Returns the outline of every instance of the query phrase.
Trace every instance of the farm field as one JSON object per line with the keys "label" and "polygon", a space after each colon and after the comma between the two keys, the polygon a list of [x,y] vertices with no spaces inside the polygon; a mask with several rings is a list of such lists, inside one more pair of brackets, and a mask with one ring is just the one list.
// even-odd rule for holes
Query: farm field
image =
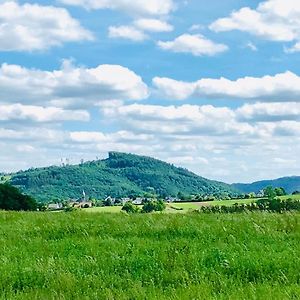
{"label": "farm field", "polygon": [[133,215],[100,213],[88,214],[81,211],[70,213],[30,213],[0,212],[0,299],[126,299],[298,299],[300,295],[300,250],[299,246],[300,234],[300,213],[273,214],[269,213],[227,214],[222,215],[193,213],[181,214],[141,214]]}

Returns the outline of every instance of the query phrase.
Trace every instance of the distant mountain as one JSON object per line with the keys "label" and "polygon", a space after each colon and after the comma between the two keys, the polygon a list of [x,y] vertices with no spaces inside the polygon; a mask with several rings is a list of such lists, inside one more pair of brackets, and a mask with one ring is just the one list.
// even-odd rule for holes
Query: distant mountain
{"label": "distant mountain", "polygon": [[219,182],[206,179],[195,174],[185,169],[176,167],[162,161],[147,157],[130,154],[111,152],[108,159],[88,162],[78,165],[71,165],[62,167],[54,166],[23,171],[11,175],[10,183],[19,188],[24,192],[42,201],[47,201],[56,199],[81,198],[84,189],[87,196],[100,199],[109,195],[116,197],[123,197],[131,195],[141,195],[147,192],[154,192],[161,195],[170,196],[175,196],[180,192],[187,195],[194,194],[234,195],[239,193],[232,186]]}
{"label": "distant mountain", "polygon": [[255,183],[245,184],[237,183],[232,185],[232,187],[238,190],[243,193],[247,193],[254,192],[256,193],[268,186],[277,187],[283,187],[286,191],[287,193],[291,193],[297,190],[300,191],[300,176],[295,176],[291,177],[285,177],[273,180],[268,180],[253,182]]}

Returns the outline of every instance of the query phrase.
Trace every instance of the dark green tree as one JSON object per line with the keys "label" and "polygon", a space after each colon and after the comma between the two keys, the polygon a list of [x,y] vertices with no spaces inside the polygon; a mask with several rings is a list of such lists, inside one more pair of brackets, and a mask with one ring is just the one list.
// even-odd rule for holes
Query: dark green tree
{"label": "dark green tree", "polygon": [[150,213],[156,211],[161,211],[165,210],[166,206],[166,204],[161,200],[155,201],[157,200],[151,200],[153,201],[148,201],[143,205],[142,212],[146,213]]}
{"label": "dark green tree", "polygon": [[276,193],[272,186],[269,186],[265,188],[264,191],[264,196],[268,198],[269,199],[274,199],[276,197]]}
{"label": "dark green tree", "polygon": [[10,210],[21,211],[21,210],[28,211],[36,211],[38,207],[38,205],[36,201],[31,197],[27,195],[23,195],[18,189],[6,183],[4,184],[0,184],[0,209],[6,210]]}
{"label": "dark green tree", "polygon": [[287,194],[284,188],[280,187],[276,187],[278,188],[274,188],[276,189],[274,190],[276,194],[276,196],[285,196]]}

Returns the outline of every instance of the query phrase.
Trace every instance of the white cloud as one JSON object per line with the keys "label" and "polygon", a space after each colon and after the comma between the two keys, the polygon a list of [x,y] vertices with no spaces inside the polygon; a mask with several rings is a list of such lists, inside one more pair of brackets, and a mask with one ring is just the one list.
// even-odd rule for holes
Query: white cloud
{"label": "white cloud", "polygon": [[[150,134],[156,136],[167,136],[187,138],[191,136],[199,137],[216,136],[228,137],[232,139],[236,136],[242,137],[246,140],[252,139],[257,140],[268,137],[285,135],[287,136],[298,135],[300,128],[300,119],[299,117],[300,107],[298,103],[291,102],[282,104],[276,103],[263,103],[247,104],[234,110],[226,107],[216,107],[209,105],[204,105],[200,106],[196,105],[169,106],[149,105],[140,104],[124,105],[101,108],[105,117],[116,122],[124,128],[130,131],[141,134]],[[286,125],[286,132],[283,131]]]}
{"label": "white cloud", "polygon": [[0,51],[30,51],[47,49],[54,46],[58,46],[66,42],[77,42],[85,40],[92,40],[93,36],[88,30],[84,29],[76,19],[72,18],[66,9],[49,6],[43,6],[36,4],[25,4],[21,5],[16,2],[11,1],[0,3]]}
{"label": "white cloud", "polygon": [[143,105],[134,104],[132,105],[122,106],[110,108],[103,108],[104,114],[110,118],[115,118],[130,130],[134,130],[136,132],[160,135],[170,134],[181,135],[194,135],[209,136],[213,135],[252,134],[254,129],[246,123],[236,123],[234,112],[228,108],[219,108],[208,105],[203,106],[185,105],[179,107],[171,106],[166,106]]}
{"label": "white cloud", "polygon": [[[229,17],[222,18],[217,20],[210,25],[210,29],[217,32],[221,32],[235,30],[244,31],[268,40],[285,42],[300,41],[300,2],[297,0],[269,0],[260,3],[256,9],[252,9],[248,7],[244,7],[237,11],[232,12]],[[297,46],[294,50],[299,50]]]}
{"label": "white cloud", "polygon": [[124,67],[117,65],[100,65],[95,68],[74,67],[69,62],[65,62],[60,70],[48,71],[29,69],[16,65],[3,64],[0,68],[0,103],[18,102],[24,104],[30,104],[37,103],[43,105],[51,103],[55,106],[87,107],[100,104],[104,101],[111,100],[140,100],[148,97],[148,88],[141,78],[132,71]]}
{"label": "white cloud", "polygon": [[77,110],[65,110],[61,108],[51,107],[44,107],[28,105],[17,104],[3,105],[0,104],[0,121],[11,122],[22,121],[26,122],[30,121],[35,122],[47,122],[70,121],[89,121],[90,117],[89,113],[87,111]]}
{"label": "white cloud", "polygon": [[227,46],[223,44],[219,44],[212,41],[199,34],[195,35],[188,34],[184,34],[171,41],[158,41],[158,45],[161,49],[178,53],[190,53],[196,56],[206,56],[204,55],[212,56],[224,52],[228,50]]}
{"label": "white cloud", "polygon": [[287,72],[269,76],[264,76],[259,78],[251,77],[246,77],[235,80],[230,80],[225,78],[215,79],[208,79],[210,78],[201,79],[195,82],[186,82],[178,81],[167,78],[155,77],[153,80],[153,85],[157,88],[157,92],[167,98],[178,100],[184,100],[191,97],[196,98],[233,99],[255,100],[279,102],[300,101],[300,77],[292,72]]}
{"label": "white cloud", "polygon": [[47,128],[31,127],[26,128],[10,129],[4,128],[0,128],[0,140],[6,141],[39,143],[46,144],[50,147],[50,145],[58,146],[63,143],[64,140],[68,137],[68,133],[61,131]]}
{"label": "white cloud", "polygon": [[147,19],[143,18],[145,19],[139,19],[134,22],[134,25],[138,28],[144,31],[153,32],[169,32],[174,30],[173,26],[164,21],[156,19]]}
{"label": "white cloud", "polygon": [[257,46],[256,48],[256,44],[255,46],[252,42],[248,42],[246,46],[247,48],[251,50],[256,52],[257,50],[258,52]]}
{"label": "white cloud", "polygon": [[108,30],[108,36],[111,38],[126,39],[137,42],[145,41],[150,37],[145,32],[168,32],[173,30],[173,26],[164,21],[156,19],[142,18],[144,19],[137,19],[130,25],[114,26],[110,26]]}
{"label": "white cloud", "polygon": [[63,4],[81,6],[87,9],[107,9],[118,10],[126,13],[132,15],[158,16],[163,15],[168,15],[171,11],[175,9],[175,5],[173,0],[163,0],[165,1],[157,0],[133,0],[135,1],[129,0],[60,0]]}
{"label": "white cloud", "polygon": [[132,26],[110,26],[109,29],[109,37],[112,38],[118,38],[127,39],[138,42],[146,40],[148,37],[144,32]]}
{"label": "white cloud", "polygon": [[291,47],[285,47],[284,50],[286,53],[293,53],[300,52],[300,42],[297,42],[296,44]]}
{"label": "white cloud", "polygon": [[197,31],[205,28],[203,25],[199,24],[195,24],[191,26],[190,25],[189,31]]}
{"label": "white cloud", "polygon": [[[205,177],[231,182],[236,180],[243,181],[296,174],[299,170],[297,163],[287,165],[280,162],[287,157],[292,161],[298,161],[300,140],[300,122],[288,118],[290,114],[286,103],[281,114],[278,119],[279,110],[277,105],[267,103],[261,104],[257,103],[249,107],[234,110],[226,107],[214,107],[210,105],[199,106],[195,105],[171,106],[139,105],[116,105],[108,106],[101,108],[103,122],[112,122],[113,132],[106,133],[99,131],[68,131],[45,128],[40,123],[38,127],[20,126],[10,129],[0,128],[0,162],[1,170],[13,170],[35,166],[41,166],[60,163],[61,156],[69,158],[72,163],[79,162],[81,158],[88,160],[106,156],[108,151],[123,151],[156,157],[190,169]],[[270,119],[271,115],[277,116],[275,121]],[[294,109],[295,104],[291,104],[290,109]],[[246,168],[248,172],[240,172]],[[256,118],[259,113],[260,117]]]}
{"label": "white cloud", "polygon": [[284,121],[282,120],[289,121],[300,121],[300,102],[289,102],[285,103],[264,103],[246,104],[236,110],[237,115],[237,119],[241,121],[256,122],[269,122]]}
{"label": "white cloud", "polygon": [[70,137],[72,141],[79,143],[91,143],[96,144],[94,143],[108,142],[109,140],[109,138],[104,134],[100,132],[93,132],[80,131],[76,132],[70,132]]}

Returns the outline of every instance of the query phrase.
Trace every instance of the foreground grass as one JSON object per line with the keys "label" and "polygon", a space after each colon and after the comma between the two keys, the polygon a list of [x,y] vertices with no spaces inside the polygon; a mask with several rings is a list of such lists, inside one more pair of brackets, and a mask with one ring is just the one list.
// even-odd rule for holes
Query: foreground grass
{"label": "foreground grass", "polygon": [[98,213],[88,214],[84,212],[66,213],[20,213],[0,212],[0,299],[150,299],[300,299],[300,247],[300,213],[277,214],[261,213],[216,215],[195,213],[181,214],[139,214],[135,215]]}

